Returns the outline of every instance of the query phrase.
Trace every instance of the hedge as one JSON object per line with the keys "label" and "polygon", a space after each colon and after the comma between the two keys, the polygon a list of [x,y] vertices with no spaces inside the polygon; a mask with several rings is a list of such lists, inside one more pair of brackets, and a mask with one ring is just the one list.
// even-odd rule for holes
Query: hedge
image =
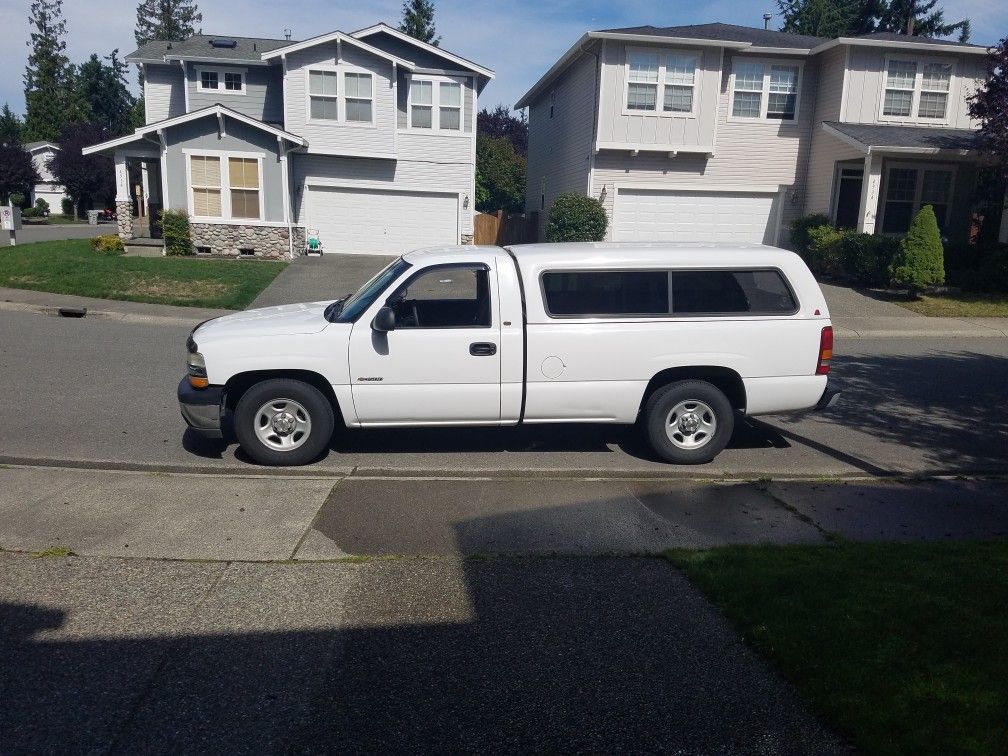
{"label": "hedge", "polygon": [[161,212],[161,221],[163,238],[165,243],[165,253],[169,256],[182,256],[194,254],[194,248],[192,243],[189,218],[186,212],[179,210],[166,210]]}
{"label": "hedge", "polygon": [[608,220],[603,207],[596,199],[580,194],[569,192],[557,196],[549,213],[546,229],[546,240],[552,242],[601,241],[605,238]]}

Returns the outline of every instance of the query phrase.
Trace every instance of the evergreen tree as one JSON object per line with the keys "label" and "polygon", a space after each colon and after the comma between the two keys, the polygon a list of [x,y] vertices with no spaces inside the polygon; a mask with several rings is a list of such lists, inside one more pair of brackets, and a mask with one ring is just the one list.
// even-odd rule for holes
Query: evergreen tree
{"label": "evergreen tree", "polygon": [[72,95],[73,69],[65,53],[66,24],[62,11],[62,0],[32,0],[29,19],[32,30],[28,44],[31,48],[24,77],[26,112],[23,136],[26,141],[41,140],[57,140],[64,125],[74,117],[75,107]]}
{"label": "evergreen tree", "polygon": [[5,146],[14,146],[22,143],[21,135],[22,125],[21,121],[16,114],[12,111],[6,102],[0,114],[0,145]]}
{"label": "evergreen tree", "polygon": [[878,21],[877,30],[933,38],[948,37],[958,33],[961,42],[969,41],[970,25],[968,19],[952,23],[945,23],[943,8],[936,8],[937,0],[888,0],[884,5]]}
{"label": "evergreen tree", "polygon": [[[201,33],[202,29],[196,30],[202,22],[202,15],[195,0],[141,0],[136,12],[135,41],[139,47],[151,41],[168,41],[183,40],[197,33]],[[138,80],[143,83],[142,70]]]}
{"label": "evergreen tree", "polygon": [[412,37],[435,46],[439,45],[441,37],[436,35],[434,19],[434,3],[430,0],[404,0],[402,10],[403,14],[399,29]]}
{"label": "evergreen tree", "polygon": [[943,248],[939,229],[932,205],[924,205],[913,219],[906,236],[901,240],[899,249],[890,267],[890,273],[894,282],[913,291],[919,291],[923,287],[943,284],[945,278]]}
{"label": "evergreen tree", "polygon": [[85,119],[106,129],[110,135],[117,136],[127,133],[133,129],[133,111],[135,99],[129,91],[126,82],[127,64],[118,57],[118,49],[103,59],[94,54],[78,68],[76,80],[77,95],[82,105]]}

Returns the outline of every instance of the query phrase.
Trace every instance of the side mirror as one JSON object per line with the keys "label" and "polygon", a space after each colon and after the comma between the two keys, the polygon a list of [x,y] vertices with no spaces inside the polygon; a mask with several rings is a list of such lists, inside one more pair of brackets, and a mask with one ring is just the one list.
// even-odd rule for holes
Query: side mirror
{"label": "side mirror", "polygon": [[385,306],[378,310],[371,324],[371,328],[378,332],[387,332],[395,330],[395,315],[394,311],[391,307]]}

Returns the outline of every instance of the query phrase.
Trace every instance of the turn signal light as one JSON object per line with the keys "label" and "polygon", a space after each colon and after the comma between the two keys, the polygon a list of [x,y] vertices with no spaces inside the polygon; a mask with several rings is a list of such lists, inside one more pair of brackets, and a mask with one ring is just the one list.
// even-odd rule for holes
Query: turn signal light
{"label": "turn signal light", "polygon": [[205,388],[209,385],[209,381],[206,377],[196,376],[191,375],[189,378],[190,385],[195,388],[200,389]]}
{"label": "turn signal light", "polygon": [[830,364],[833,354],[833,330],[831,326],[826,326],[821,331],[819,355],[816,375],[828,375],[830,370]]}

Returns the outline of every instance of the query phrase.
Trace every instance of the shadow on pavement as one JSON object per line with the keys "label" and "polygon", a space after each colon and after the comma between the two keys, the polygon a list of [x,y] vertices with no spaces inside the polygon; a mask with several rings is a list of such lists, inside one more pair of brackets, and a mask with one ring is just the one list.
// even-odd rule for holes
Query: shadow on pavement
{"label": "shadow on pavement", "polygon": [[[666,561],[655,559],[508,560],[401,560],[356,566],[346,603],[350,618],[341,621],[339,606],[320,606],[315,630],[273,630],[285,620],[270,613],[275,596],[260,594],[247,631],[216,634],[183,631],[154,637],[94,638],[73,631],[54,639],[50,634],[67,618],[61,609],[0,603],[2,657],[0,743],[5,754],[46,752],[179,753],[547,752],[808,753],[838,752],[838,743],[814,722],[794,694],[742,645],[723,619]],[[340,578],[334,565],[282,565],[308,582]]]}

